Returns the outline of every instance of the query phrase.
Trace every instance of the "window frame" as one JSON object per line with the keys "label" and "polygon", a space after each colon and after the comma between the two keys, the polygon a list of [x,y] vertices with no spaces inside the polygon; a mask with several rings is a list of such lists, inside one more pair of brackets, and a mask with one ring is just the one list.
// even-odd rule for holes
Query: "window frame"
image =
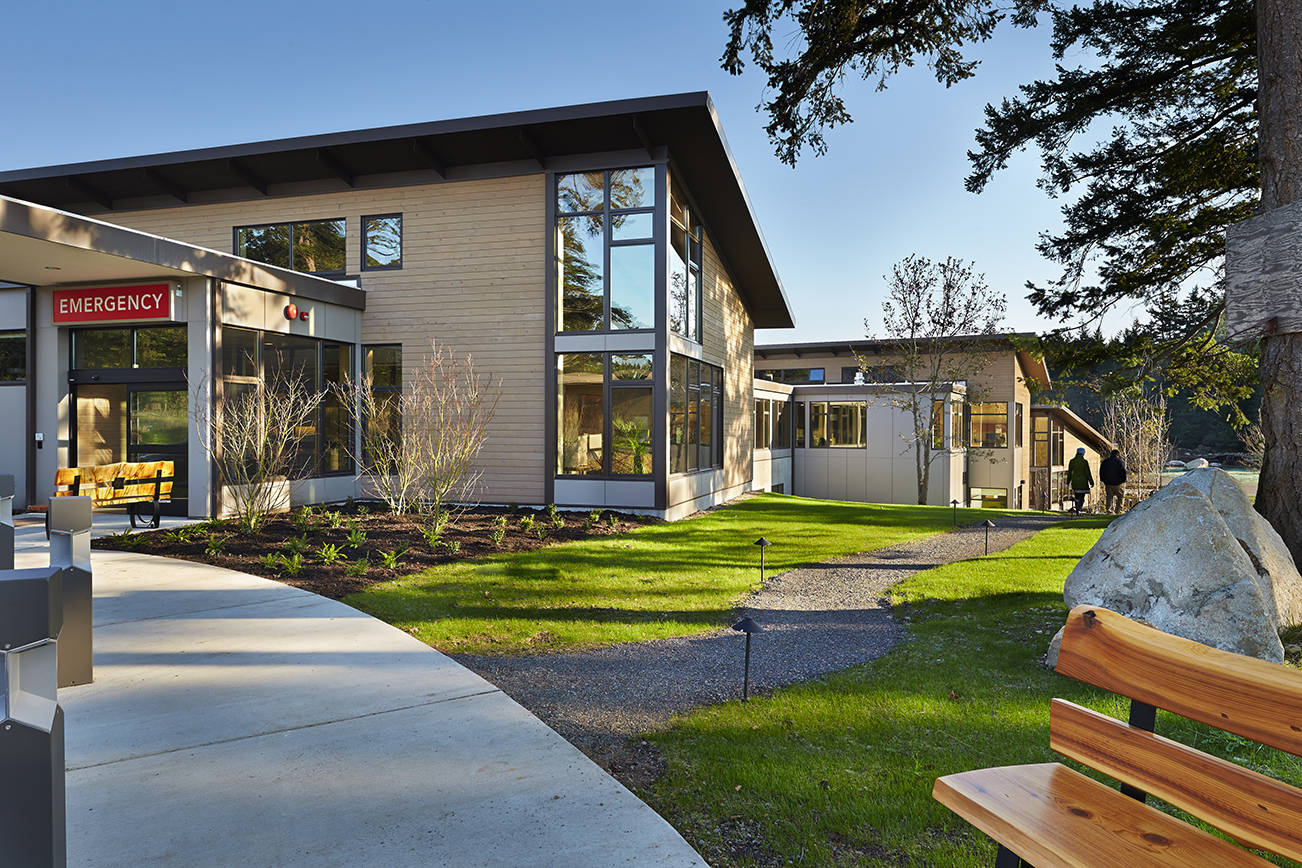
{"label": "window frame", "polygon": [[[669,381],[666,392],[669,421],[666,446],[669,458],[667,476],[677,476],[722,469],[725,450],[723,436],[725,422],[723,369],[719,366],[671,351],[669,355]],[[706,381],[703,371],[708,372],[711,395],[711,436],[709,464],[702,461],[699,433],[702,423],[700,416],[700,392]],[[683,443],[674,443],[675,427],[675,374],[682,371],[683,408],[682,413]],[[687,429],[687,421],[693,415],[689,410],[696,392],[696,410],[697,438],[692,440]],[[697,387],[693,390],[688,374],[692,362],[697,363]]]}
{"label": "window frame", "polygon": [[[556,386],[555,403],[551,410],[556,419],[555,443],[556,453],[553,457],[554,479],[640,481],[654,480],[656,466],[659,460],[655,437],[655,406],[657,382],[654,376],[654,352],[647,350],[577,350],[571,351],[559,350],[553,353],[552,376]],[[592,473],[563,472],[564,421],[561,416],[563,393],[560,377],[563,372],[558,365],[559,359],[567,355],[594,355],[602,357],[602,460],[600,470]],[[618,473],[614,471],[614,424],[613,415],[615,393],[621,391],[647,391],[651,399],[650,422],[648,429],[650,444],[647,454],[647,467],[643,473]],[[651,356],[652,360],[647,377],[614,379],[614,356]]]}
{"label": "window frame", "polygon": [[[966,404],[967,410],[966,421],[968,432],[968,444],[970,448],[983,449],[1004,449],[1009,448],[1011,439],[1008,435],[1009,417],[1009,401],[979,401]],[[1005,427],[1003,444],[989,445],[975,442],[978,428],[978,420],[990,420],[991,424],[996,424],[1001,420]],[[1003,406],[1002,412],[994,411],[979,411],[974,408]]]}
{"label": "window frame", "polygon": [[[830,449],[866,449],[868,445],[867,428],[867,402],[852,400],[824,400],[809,402],[810,410],[809,431],[812,439],[814,432],[814,414],[819,407],[823,415],[827,442],[822,444],[811,443],[809,448]],[[832,406],[843,407],[852,407],[859,420],[859,432],[862,436],[862,441],[857,443],[832,443]]]}
{"label": "window frame", "polygon": [[[29,360],[28,353],[28,332],[24,329],[2,329],[0,333],[0,346],[10,341],[17,343],[20,349],[16,359],[21,363],[12,370],[20,370],[20,375],[12,378],[6,374],[6,365],[0,365],[0,385],[22,385],[27,383],[28,379]],[[3,359],[3,353],[0,353],[0,359]]]}
{"label": "window frame", "polygon": [[[359,265],[361,271],[393,271],[402,269],[405,251],[404,221],[402,212],[362,215],[359,219],[360,249],[360,261]],[[391,219],[396,218],[398,222],[398,251],[397,264],[371,266],[367,264],[367,241],[368,237],[367,222],[371,220]]]}
{"label": "window frame", "polygon": [[[333,277],[347,275],[348,220],[344,215],[338,217],[310,219],[291,221],[273,221],[264,223],[237,225],[232,228],[232,250],[234,255],[273,267],[280,267],[295,271],[299,271],[294,265],[296,242],[296,228],[303,225],[340,222],[343,226],[344,266],[339,270],[299,272],[318,276]],[[243,230],[271,228],[278,226],[288,226],[290,231],[287,246],[290,264],[282,266],[275,263],[268,263],[239,254],[239,232]]]}

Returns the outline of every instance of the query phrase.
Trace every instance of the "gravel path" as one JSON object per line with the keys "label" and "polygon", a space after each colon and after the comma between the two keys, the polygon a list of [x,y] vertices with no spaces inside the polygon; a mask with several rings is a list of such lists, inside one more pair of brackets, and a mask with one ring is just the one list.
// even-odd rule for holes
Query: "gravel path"
{"label": "gravel path", "polygon": [[[452,655],[460,662],[492,682],[598,761],[611,766],[622,753],[615,745],[636,734],[660,727],[675,715],[693,707],[740,697],[744,638],[739,633],[726,629],[690,637],[621,644],[586,652],[516,657]],[[743,603],[742,610],[765,628],[752,638],[751,690],[766,690],[838,671],[880,656],[900,640],[903,631],[882,605],[885,590],[916,572],[984,553],[984,528],[972,526],[894,546],[795,569],[777,577]],[[1002,550],[1060,519],[1052,516],[1030,515],[1004,518],[989,536],[991,552]]]}

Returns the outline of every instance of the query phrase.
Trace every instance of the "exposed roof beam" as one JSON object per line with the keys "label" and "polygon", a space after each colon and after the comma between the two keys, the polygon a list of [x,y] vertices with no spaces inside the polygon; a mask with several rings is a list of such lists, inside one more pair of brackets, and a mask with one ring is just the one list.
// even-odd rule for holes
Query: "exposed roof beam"
{"label": "exposed roof beam", "polygon": [[237,159],[229,159],[226,166],[238,179],[264,196],[268,196],[268,182],[250,168],[243,162]]}
{"label": "exposed roof beam", "polygon": [[413,139],[411,145],[413,152],[427,164],[441,179],[446,180],[447,174],[447,168],[445,163],[438,155],[431,146],[421,139]]}
{"label": "exposed roof beam", "polygon": [[640,124],[639,117],[635,115],[631,120],[632,130],[648,154],[648,158],[652,156],[653,148],[653,143]]}
{"label": "exposed roof beam", "polygon": [[536,142],[529,134],[525,128],[522,127],[517,130],[519,140],[533,159],[537,162],[539,168],[545,168],[545,164],[546,156]]}
{"label": "exposed roof beam", "polygon": [[147,178],[152,182],[161,187],[169,194],[183,203],[189,203],[189,191],[179,184],[163,175],[159,170],[147,166],[143,171]]}
{"label": "exposed roof beam", "polygon": [[355,173],[349,168],[331,151],[325,148],[320,148],[315,151],[316,159],[333,173],[349,187],[355,187]]}
{"label": "exposed roof beam", "polygon": [[113,210],[112,198],[107,194],[78,176],[71,175],[66,178],[66,186],[77,194],[83,196],[88,200],[100,205],[107,210]]}

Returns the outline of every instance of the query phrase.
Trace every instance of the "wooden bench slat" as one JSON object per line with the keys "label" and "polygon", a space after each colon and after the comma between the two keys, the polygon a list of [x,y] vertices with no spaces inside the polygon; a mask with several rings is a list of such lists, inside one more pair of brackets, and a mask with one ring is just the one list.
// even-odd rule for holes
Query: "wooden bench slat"
{"label": "wooden bench slat", "polygon": [[933,797],[998,842],[1038,868],[1058,868],[1090,866],[1181,866],[1185,868],[1264,866],[1271,864],[1250,852],[1174,818],[1055,762],[1043,764],[991,768],[939,777],[934,786]]}
{"label": "wooden bench slat", "polygon": [[1267,850],[1302,861],[1302,791],[1269,777],[1056,697],[1051,704],[1050,745],[1055,751],[1122,782],[1127,783],[1204,820],[1248,846]]}
{"label": "wooden bench slat", "polygon": [[1077,606],[1068,616],[1057,664],[1057,672],[1116,693],[1297,755],[1302,755],[1302,674],[1280,665],[1215,649],[1147,627],[1101,607]]}

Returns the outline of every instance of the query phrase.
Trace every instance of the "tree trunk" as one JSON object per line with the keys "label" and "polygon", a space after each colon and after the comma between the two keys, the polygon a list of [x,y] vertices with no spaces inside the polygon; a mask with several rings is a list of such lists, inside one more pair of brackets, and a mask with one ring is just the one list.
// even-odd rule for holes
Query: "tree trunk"
{"label": "tree trunk", "polygon": [[[1256,5],[1257,21],[1260,132],[1259,151],[1262,179],[1262,212],[1302,199],[1302,0],[1259,0]],[[1302,407],[1302,334],[1268,335],[1263,342],[1260,373],[1263,390],[1261,421],[1266,444],[1255,508],[1278,530],[1297,562],[1302,563],[1302,511],[1297,507],[1302,494],[1302,425],[1297,425],[1297,408]]]}

